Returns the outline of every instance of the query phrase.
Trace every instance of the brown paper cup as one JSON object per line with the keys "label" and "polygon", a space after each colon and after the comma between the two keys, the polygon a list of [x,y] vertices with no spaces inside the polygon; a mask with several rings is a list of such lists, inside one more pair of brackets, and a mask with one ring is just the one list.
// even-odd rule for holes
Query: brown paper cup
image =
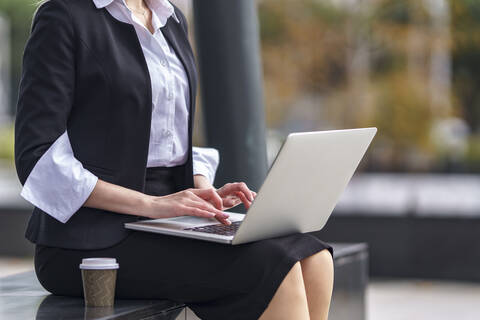
{"label": "brown paper cup", "polygon": [[[83,259],[82,264],[80,265],[82,276],[85,306],[90,307],[109,307],[114,305],[116,280],[118,264],[114,263],[108,263],[101,264],[100,258],[95,258],[91,259]],[[109,259],[111,262],[115,259]]]}
{"label": "brown paper cup", "polygon": [[111,307],[88,307],[84,308],[84,320],[92,320],[102,318],[102,319],[106,317],[110,316],[114,314],[114,308],[113,306]]}

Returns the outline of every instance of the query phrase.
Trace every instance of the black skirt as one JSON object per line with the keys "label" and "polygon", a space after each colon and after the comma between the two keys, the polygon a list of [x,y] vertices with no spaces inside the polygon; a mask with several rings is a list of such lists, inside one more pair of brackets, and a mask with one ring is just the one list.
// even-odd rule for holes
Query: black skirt
{"label": "black skirt", "polygon": [[[57,295],[83,296],[79,265],[82,258],[93,257],[115,257],[120,265],[117,278],[116,299],[167,299],[187,304],[201,319],[258,319],[268,305],[281,282],[295,263],[326,248],[333,254],[332,247],[309,234],[298,234],[234,246],[144,232],[132,232],[129,236],[113,247],[97,250],[77,250],[56,248],[37,245],[35,255],[35,268],[38,279],[45,289]],[[175,179],[175,168],[149,168],[147,172],[146,193],[153,195],[166,195],[182,188]]]}

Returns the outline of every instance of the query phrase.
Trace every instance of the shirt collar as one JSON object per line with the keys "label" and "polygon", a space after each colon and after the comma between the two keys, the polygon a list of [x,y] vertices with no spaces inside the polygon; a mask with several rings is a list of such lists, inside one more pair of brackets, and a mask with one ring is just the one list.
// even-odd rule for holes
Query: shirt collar
{"label": "shirt collar", "polygon": [[[167,22],[168,18],[173,17],[176,22],[181,23],[177,16],[174,9],[173,5],[167,0],[147,0],[147,4],[152,11],[152,23],[155,28],[160,28],[164,26]],[[121,0],[93,0],[94,3],[97,9],[103,8],[109,5],[115,1],[123,1]]]}
{"label": "shirt collar", "polygon": [[115,0],[93,0],[94,3],[97,9],[99,9],[103,8],[107,6]]}

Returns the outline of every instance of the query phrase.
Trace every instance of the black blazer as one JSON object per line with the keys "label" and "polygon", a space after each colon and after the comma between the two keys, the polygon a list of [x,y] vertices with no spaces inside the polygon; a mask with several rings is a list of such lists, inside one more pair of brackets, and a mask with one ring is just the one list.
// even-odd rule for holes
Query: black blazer
{"label": "black blazer", "polygon": [[[105,8],[97,9],[92,0],[50,0],[39,8],[33,22],[31,34],[25,48],[15,127],[15,160],[17,173],[23,185],[36,163],[59,136],[67,130],[74,154],[84,167],[103,180],[142,192],[144,188],[152,111],[152,98],[150,78],[143,52],[133,26],[119,21],[112,17]],[[34,208],[25,236],[34,243],[57,247],[79,249],[98,249],[116,244],[129,233],[122,225],[126,222],[136,221],[138,217],[82,207],[64,225],[38,208]],[[162,31],[184,65],[190,83],[189,155],[182,178],[187,186],[193,186],[191,143],[196,87],[196,71],[193,53],[188,41],[186,20],[183,14],[175,7],[179,23],[170,18]]]}

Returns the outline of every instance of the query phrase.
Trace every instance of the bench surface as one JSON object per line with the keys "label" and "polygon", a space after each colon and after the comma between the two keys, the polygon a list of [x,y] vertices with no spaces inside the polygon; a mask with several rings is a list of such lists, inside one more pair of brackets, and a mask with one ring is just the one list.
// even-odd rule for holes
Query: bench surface
{"label": "bench surface", "polygon": [[[185,306],[171,301],[163,300],[116,300],[114,308],[84,308],[83,298],[60,297],[51,295],[41,287],[33,271],[0,279],[0,319],[34,319],[38,320],[51,319],[67,319],[72,320],[83,319],[175,319]],[[334,244],[336,263],[340,259],[368,250],[366,244]]]}

